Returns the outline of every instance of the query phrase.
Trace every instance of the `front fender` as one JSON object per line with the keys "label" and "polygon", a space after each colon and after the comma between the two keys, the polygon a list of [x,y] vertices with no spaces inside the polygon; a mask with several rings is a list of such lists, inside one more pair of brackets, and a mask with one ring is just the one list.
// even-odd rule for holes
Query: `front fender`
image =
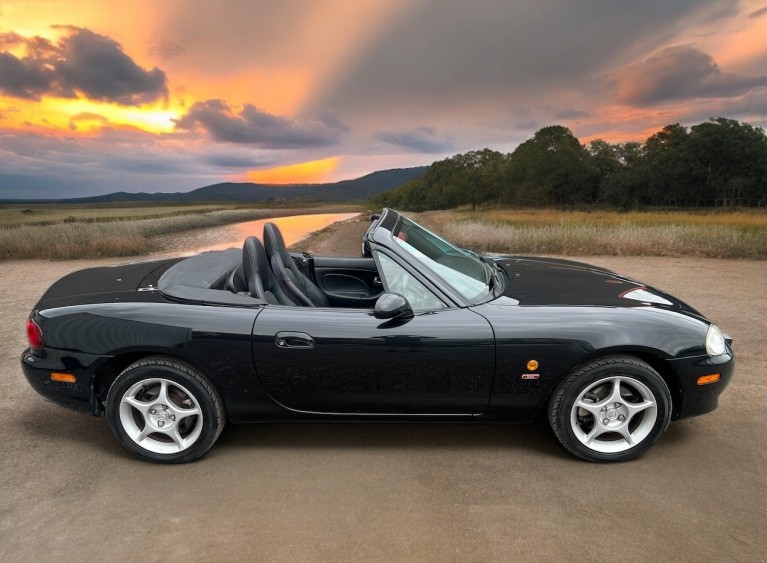
{"label": "front fender", "polygon": [[552,391],[576,367],[595,358],[616,353],[635,353],[641,356],[651,356],[662,361],[705,356],[705,336],[708,324],[701,320],[681,313],[649,307],[624,308],[610,307],[517,306],[488,303],[472,308],[492,323],[496,339],[496,368],[492,394],[487,412],[488,417],[507,418],[509,413],[522,420],[533,419],[544,406]]}

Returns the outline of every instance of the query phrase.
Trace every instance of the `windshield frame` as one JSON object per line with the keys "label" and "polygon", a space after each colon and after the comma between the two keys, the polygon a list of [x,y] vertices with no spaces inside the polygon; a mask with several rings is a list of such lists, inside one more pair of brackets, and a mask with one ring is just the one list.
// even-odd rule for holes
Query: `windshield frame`
{"label": "windshield frame", "polygon": [[[365,240],[375,252],[375,246],[382,246],[395,255],[402,265],[408,267],[410,271],[426,282],[447,302],[459,307],[475,305],[495,299],[502,289],[502,276],[497,275],[497,267],[494,262],[472,252],[460,248],[409,218],[392,209],[385,208],[372,229],[365,234]],[[482,272],[482,280],[447,265],[435,266],[435,261],[423,254],[419,249],[397,237],[404,228],[409,232],[416,228],[416,233],[433,239],[428,243],[439,242],[432,248],[428,249],[431,253],[436,248],[451,259],[458,258],[468,264],[474,264],[475,273]],[[440,271],[444,272],[444,267],[483,284],[482,290],[474,293],[466,291],[466,282],[463,288],[457,287],[456,279],[451,283]],[[443,252],[447,248],[450,254]],[[415,252],[406,246],[413,248]]]}

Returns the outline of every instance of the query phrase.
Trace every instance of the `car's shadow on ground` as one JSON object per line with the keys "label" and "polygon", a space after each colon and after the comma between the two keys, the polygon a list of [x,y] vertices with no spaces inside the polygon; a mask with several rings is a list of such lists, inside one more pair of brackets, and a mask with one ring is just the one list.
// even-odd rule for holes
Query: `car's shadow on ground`
{"label": "car's shadow on ground", "polygon": [[546,422],[538,421],[530,424],[478,424],[430,423],[272,423],[241,425],[230,424],[224,430],[216,446],[218,450],[243,448],[298,449],[306,448],[339,449],[413,449],[442,451],[454,449],[492,449],[501,448],[542,453],[559,456],[563,450]]}
{"label": "car's shadow on ground", "polygon": [[[530,424],[392,423],[308,423],[288,422],[245,424],[227,424],[214,447],[214,451],[224,452],[241,449],[263,449],[294,450],[323,448],[328,450],[373,449],[413,449],[438,451],[464,449],[490,449],[499,448],[542,453],[567,457],[546,422],[539,420]],[[105,419],[67,410],[51,404],[43,404],[26,412],[22,409],[5,420],[10,433],[26,443],[55,441],[61,447],[94,450],[132,457],[119,444],[109,429]]]}
{"label": "car's shadow on ground", "polygon": [[[496,449],[576,460],[559,443],[546,421],[539,419],[529,424],[392,423],[317,423],[286,422],[247,424],[227,424],[214,447],[214,452],[225,454],[240,450],[300,450],[304,449],[349,450],[417,450],[422,451],[489,450]],[[27,444],[38,440],[55,441],[63,447],[95,451],[128,457],[133,457],[121,447],[108,428],[105,419],[69,411],[49,404],[33,409],[35,414],[19,412],[5,421],[9,429],[17,428],[9,435],[16,436]],[[674,448],[690,439],[693,429],[684,422],[672,423],[661,438],[659,446]]]}

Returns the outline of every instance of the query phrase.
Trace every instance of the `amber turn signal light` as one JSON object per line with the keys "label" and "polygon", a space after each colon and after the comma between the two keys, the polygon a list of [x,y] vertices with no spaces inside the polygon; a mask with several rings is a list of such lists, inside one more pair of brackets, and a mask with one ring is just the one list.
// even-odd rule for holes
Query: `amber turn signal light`
{"label": "amber turn signal light", "polygon": [[68,383],[76,383],[77,380],[75,376],[71,374],[55,372],[51,372],[50,376],[53,381]]}
{"label": "amber turn signal light", "polygon": [[714,374],[702,376],[697,379],[697,385],[704,385],[714,383],[720,381],[720,374]]}

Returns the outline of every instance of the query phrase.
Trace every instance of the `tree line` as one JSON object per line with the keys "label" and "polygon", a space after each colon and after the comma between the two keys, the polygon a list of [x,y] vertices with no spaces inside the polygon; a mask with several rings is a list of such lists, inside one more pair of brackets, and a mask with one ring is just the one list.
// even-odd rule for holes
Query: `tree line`
{"label": "tree line", "polygon": [[652,206],[719,207],[744,206],[763,207],[767,205],[767,136],[762,128],[720,117],[687,128],[678,124],[667,125],[644,142],[610,143],[600,139],[582,145],[567,127],[559,125],[545,126],[509,154],[487,149],[472,151],[435,162],[420,176],[395,189],[375,196],[371,202],[376,206],[415,210],[450,208],[463,205],[572,206],[600,206],[624,208]]}

